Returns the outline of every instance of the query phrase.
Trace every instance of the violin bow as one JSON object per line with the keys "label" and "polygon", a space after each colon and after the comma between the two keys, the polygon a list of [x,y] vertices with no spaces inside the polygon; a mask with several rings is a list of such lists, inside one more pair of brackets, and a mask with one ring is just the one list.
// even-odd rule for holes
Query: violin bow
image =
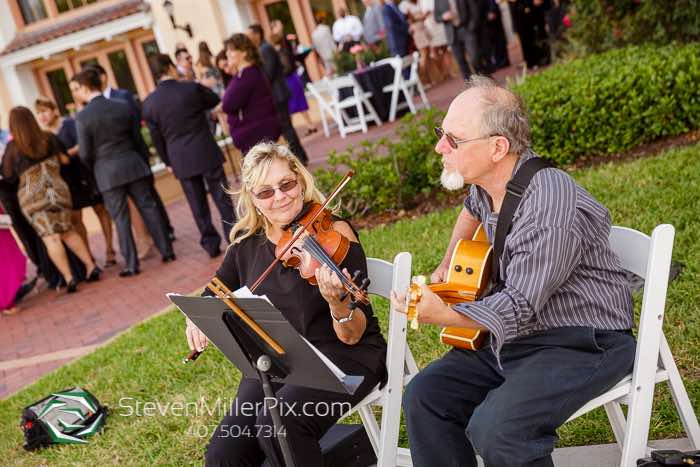
{"label": "violin bow", "polygon": [[281,252],[278,257],[276,257],[256,281],[250,289],[253,293],[269,274],[277,263],[294,244],[323,211],[328,205],[340,192],[349,182],[354,173],[351,169],[347,173],[322,205],[320,209],[304,224],[295,233],[288,243]]}

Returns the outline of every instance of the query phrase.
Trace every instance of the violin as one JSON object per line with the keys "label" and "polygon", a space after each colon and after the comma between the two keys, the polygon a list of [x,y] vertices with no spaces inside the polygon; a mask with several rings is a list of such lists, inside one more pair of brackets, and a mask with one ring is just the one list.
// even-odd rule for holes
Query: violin
{"label": "violin", "polygon": [[[277,243],[275,255],[282,263],[286,267],[296,268],[303,279],[314,285],[317,284],[315,273],[316,269],[322,265],[326,265],[338,275],[346,292],[342,299],[348,294],[352,295],[351,308],[355,307],[357,303],[369,304],[366,291],[370,279],[364,278],[360,286],[355,284],[361,272],[356,270],[353,277],[349,278],[345,276],[338,265],[343,262],[350,248],[350,240],[332,227],[334,220],[331,211],[323,208],[320,203],[309,203],[298,219],[291,223]],[[294,235],[302,225],[307,225],[305,234],[295,242],[291,241]],[[292,246],[282,253],[290,242]]]}

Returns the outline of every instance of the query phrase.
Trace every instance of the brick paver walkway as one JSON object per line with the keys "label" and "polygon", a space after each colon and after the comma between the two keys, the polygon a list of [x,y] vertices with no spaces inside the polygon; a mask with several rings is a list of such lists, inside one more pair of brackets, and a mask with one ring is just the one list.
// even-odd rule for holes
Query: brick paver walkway
{"label": "brick paver walkway", "polygon": [[[22,311],[16,315],[0,317],[0,398],[4,398],[36,380],[40,376],[93,349],[98,345],[168,306],[167,292],[189,293],[207,283],[222,259],[210,259],[199,245],[199,235],[186,202],[182,199],[169,204],[167,208],[176,231],[177,240],[174,245],[177,261],[163,265],[157,253],[141,263],[141,275],[129,278],[117,277],[122,264],[105,270],[102,280],[96,283],[79,285],[79,292],[71,295],[48,290],[31,295],[22,302]],[[324,164],[331,149],[341,150],[364,139],[391,136],[397,123],[386,123],[379,127],[372,127],[367,134],[355,133],[344,139],[340,138],[336,130],[329,139],[321,131],[302,140],[311,160],[311,169]],[[432,105],[444,110],[462,87],[461,80],[455,79],[433,88],[427,93]],[[103,263],[104,244],[101,235],[92,235],[89,242],[99,264]],[[516,73],[516,67],[496,72],[497,80]],[[215,225],[220,225],[216,211],[212,206]]]}

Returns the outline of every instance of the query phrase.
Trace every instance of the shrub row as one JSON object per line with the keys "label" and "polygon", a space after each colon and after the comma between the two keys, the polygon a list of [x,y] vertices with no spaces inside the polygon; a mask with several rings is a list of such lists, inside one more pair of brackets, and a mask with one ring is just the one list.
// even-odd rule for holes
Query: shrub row
{"label": "shrub row", "polygon": [[700,43],[685,45],[627,47],[557,65],[526,79],[524,83],[514,86],[514,91],[524,98],[530,114],[534,147],[541,155],[561,164],[571,163],[583,155],[593,156],[620,152],[662,137],[681,134],[700,127]]}

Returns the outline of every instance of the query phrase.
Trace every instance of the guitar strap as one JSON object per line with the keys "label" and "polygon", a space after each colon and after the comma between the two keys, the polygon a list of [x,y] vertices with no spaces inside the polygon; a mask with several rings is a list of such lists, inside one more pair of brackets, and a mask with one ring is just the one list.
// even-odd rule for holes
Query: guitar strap
{"label": "guitar strap", "polygon": [[492,292],[496,292],[503,288],[504,284],[500,278],[499,270],[500,258],[503,253],[506,238],[511,229],[512,225],[513,217],[519,205],[523,195],[534,175],[540,170],[545,168],[552,167],[551,163],[541,158],[532,158],[524,162],[506,186],[506,194],[504,198],[498,218],[493,248],[492,261],[492,270],[491,279],[493,287]]}

